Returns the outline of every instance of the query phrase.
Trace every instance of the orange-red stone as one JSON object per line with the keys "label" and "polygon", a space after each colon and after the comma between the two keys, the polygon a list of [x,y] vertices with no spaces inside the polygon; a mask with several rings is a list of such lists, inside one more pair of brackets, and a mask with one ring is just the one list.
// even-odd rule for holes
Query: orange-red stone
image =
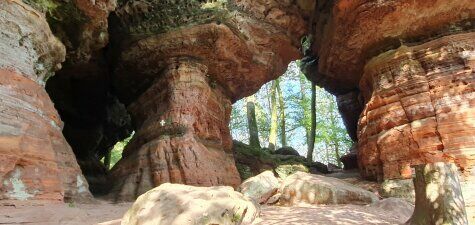
{"label": "orange-red stone", "polygon": [[125,200],[134,198],[152,188],[166,182],[203,186],[223,185],[236,186],[240,185],[240,178],[234,163],[232,149],[232,141],[228,126],[231,108],[231,102],[223,93],[220,87],[213,85],[207,76],[207,67],[189,58],[181,58],[172,60],[164,73],[147,91],[128,107],[139,129],[124,153],[124,158],[114,167],[113,176],[116,181],[114,192],[118,199]]}
{"label": "orange-red stone", "polygon": [[465,176],[471,176],[475,163],[475,88],[474,84],[475,74],[475,33],[466,33],[443,37],[423,44],[410,47],[404,46],[396,50],[390,51],[373,58],[366,66],[364,75],[360,83],[360,87],[367,103],[359,122],[359,156],[362,173],[367,177],[391,179],[411,178],[410,166],[425,163],[449,160],[455,160]]}

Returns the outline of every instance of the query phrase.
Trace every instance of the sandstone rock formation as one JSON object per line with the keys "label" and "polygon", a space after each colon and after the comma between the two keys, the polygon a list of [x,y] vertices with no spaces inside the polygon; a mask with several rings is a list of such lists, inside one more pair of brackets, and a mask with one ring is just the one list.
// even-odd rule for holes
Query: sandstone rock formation
{"label": "sandstone rock formation", "polygon": [[170,63],[163,76],[159,79],[137,100],[128,107],[134,117],[139,128],[136,135],[123,153],[124,157],[112,172],[112,176],[118,181],[116,186],[119,199],[132,199],[152,188],[166,182],[179,183],[200,186],[231,185],[236,187],[241,183],[235,166],[231,149],[231,137],[227,125],[229,121],[231,106],[230,102],[218,87],[212,88],[206,79],[207,67],[199,63],[186,58],[182,58]]}
{"label": "sandstone rock formation", "polygon": [[258,175],[245,180],[238,188],[237,191],[241,192],[245,196],[260,204],[266,203],[270,197],[274,195],[280,186],[280,182],[274,175],[272,171],[266,171]]}
{"label": "sandstone rock formation", "polygon": [[0,94],[1,98],[0,103],[0,199],[32,200],[32,199],[61,201],[86,199],[91,197],[88,189],[88,185],[81,172],[71,149],[61,133],[63,124],[43,86],[51,73],[60,68],[60,63],[64,60],[65,54],[64,46],[53,36],[43,15],[19,1],[13,0],[0,1]]}
{"label": "sandstone rock formation", "polygon": [[[352,164],[357,157],[362,176],[378,181],[411,178],[411,165],[438,161],[455,161],[462,173],[462,188],[469,197],[466,204],[475,205],[475,195],[470,190],[474,183],[475,130],[474,119],[475,33],[475,3],[471,0],[408,0],[386,1],[352,0],[321,1],[305,0],[231,0],[223,1],[173,0],[73,0],[5,0],[0,3],[0,62],[2,106],[6,109],[0,111],[2,144],[0,155],[0,183],[3,197],[13,190],[22,190],[30,198],[59,199],[78,196],[77,191],[88,189],[66,140],[71,145],[83,172],[96,192],[108,192],[108,177],[114,181],[114,195],[120,199],[131,199],[164,182],[176,182],[199,185],[239,185],[239,176],[234,165],[232,144],[227,126],[231,103],[258,90],[262,84],[281,75],[290,61],[305,55],[303,66],[308,77],[337,96],[339,109],[351,138],[358,142],[358,150],[343,160]],[[109,172],[99,161],[117,141],[129,136],[133,129],[137,133],[110,177]],[[268,161],[264,153],[254,161],[237,152],[238,162],[259,162],[264,165],[249,168],[254,174],[295,159],[282,157]],[[47,89],[54,106],[42,87],[55,70],[59,72],[48,81]],[[61,133],[62,119],[65,123],[64,138]],[[326,170],[317,163],[310,167]]]}
{"label": "sandstone rock formation", "polygon": [[[473,32],[475,13],[475,3],[468,1],[429,0],[425,1],[400,1],[378,2],[363,0],[351,1],[342,0],[327,4],[320,4],[318,10],[317,24],[314,29],[316,37],[312,46],[312,53],[307,58],[303,67],[309,72],[308,76],[339,97],[354,92],[363,109],[358,122],[358,162],[362,175],[367,178],[381,181],[389,179],[405,179],[411,177],[411,166],[425,163],[454,160],[463,174],[462,179],[469,183],[473,180],[474,150],[475,143],[473,139],[474,132],[473,115],[474,40]],[[341,105],[341,112],[345,115],[345,105]],[[351,128],[356,125],[353,119]],[[361,114],[356,109],[354,114]],[[352,120],[345,119],[349,124]]]}
{"label": "sandstone rock formation", "polygon": [[282,193],[279,203],[286,205],[292,205],[301,202],[312,204],[366,204],[378,201],[378,199],[376,195],[370,192],[352,185],[336,178],[327,177],[319,175],[314,175],[302,172],[296,172],[296,173],[286,178],[282,183],[279,191]]}
{"label": "sandstone rock formation", "polygon": [[232,102],[256,91],[264,83],[282,74],[289,62],[299,56],[298,46],[300,38],[306,32],[305,13],[305,5],[297,5],[273,0],[256,8],[256,3],[249,1],[216,2],[212,1],[129,1],[119,5],[111,20],[113,53],[115,57],[114,83],[121,101],[126,104],[137,131],[136,135],[123,154],[123,158],[112,172],[113,180],[117,181],[114,185],[114,192],[119,199],[132,199],[157,185],[167,182],[181,183],[201,186],[222,185],[239,186],[240,180],[234,162],[232,152],[232,142],[228,126]]}
{"label": "sandstone rock formation", "polygon": [[390,180],[385,180],[381,185],[380,195],[384,198],[393,198],[391,197],[403,199],[411,203],[415,203],[415,194],[414,185],[412,179],[388,179]]}
{"label": "sandstone rock formation", "polygon": [[166,183],[147,192],[139,197],[122,219],[122,225],[184,225],[207,224],[221,224],[225,225],[240,224],[251,224],[255,218],[259,216],[259,206],[240,193],[234,191],[232,187],[226,187],[222,186],[214,187],[198,187]]}

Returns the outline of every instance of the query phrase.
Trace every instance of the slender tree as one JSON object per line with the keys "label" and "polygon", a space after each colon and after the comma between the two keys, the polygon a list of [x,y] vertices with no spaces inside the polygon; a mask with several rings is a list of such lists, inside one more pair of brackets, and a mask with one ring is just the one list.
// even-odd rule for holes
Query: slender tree
{"label": "slender tree", "polygon": [[256,113],[255,105],[256,99],[254,95],[253,95],[246,98],[247,119],[248,121],[249,142],[250,145],[256,147],[260,147],[259,137],[257,124]]}
{"label": "slender tree", "polygon": [[280,116],[281,122],[280,120],[281,130],[281,140],[282,146],[287,146],[286,128],[285,109],[285,102],[284,100],[282,91],[280,87],[280,82],[278,78],[276,81],[276,89],[278,94],[279,100],[280,112]]}
{"label": "slender tree", "polygon": [[[306,94],[306,84],[307,80],[306,79],[302,73],[301,72],[299,77],[300,87],[300,95],[299,104],[302,110],[303,115],[301,115],[300,120],[299,119],[300,124],[305,130],[306,141],[307,147],[308,148],[309,147],[310,139],[310,126],[311,126],[309,122],[311,118],[309,118],[311,113],[309,109],[308,104],[309,100],[307,95]],[[309,151],[307,148],[307,153]]]}
{"label": "slender tree", "polygon": [[308,147],[307,158],[308,161],[313,161],[313,155],[315,143],[316,133],[316,86],[314,82],[312,82],[311,109],[311,123],[310,138]]}
{"label": "slender tree", "polygon": [[268,148],[272,151],[276,150],[277,131],[278,125],[277,104],[276,91],[278,83],[278,80],[274,80],[270,89],[270,101],[271,119],[269,139],[269,143]]}

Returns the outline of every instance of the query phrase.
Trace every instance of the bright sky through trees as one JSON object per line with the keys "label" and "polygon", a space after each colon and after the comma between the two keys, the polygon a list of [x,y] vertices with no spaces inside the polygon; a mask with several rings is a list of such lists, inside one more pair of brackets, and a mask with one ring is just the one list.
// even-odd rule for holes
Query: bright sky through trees
{"label": "bright sky through trees", "polygon": [[[311,82],[307,80],[300,71],[297,61],[290,63],[287,71],[280,79],[280,87],[285,103],[285,119],[287,144],[297,150],[302,156],[306,156],[307,150],[307,139],[305,129],[310,129],[311,120],[310,113]],[[338,112],[336,98],[321,88],[317,87],[316,95],[317,95],[316,105],[317,119],[316,139],[313,159],[320,162],[337,164],[335,149],[337,148],[340,156],[346,153],[351,146],[352,142],[347,134],[341,118]],[[268,82],[255,94],[256,102],[256,114],[259,132],[259,137],[262,147],[268,147],[271,117],[271,92],[272,82]],[[247,143],[249,138],[247,127],[246,106],[244,99],[234,103],[230,126],[233,139]],[[281,127],[279,124],[278,129],[277,148],[281,147]],[[279,123],[281,122],[279,113]]]}

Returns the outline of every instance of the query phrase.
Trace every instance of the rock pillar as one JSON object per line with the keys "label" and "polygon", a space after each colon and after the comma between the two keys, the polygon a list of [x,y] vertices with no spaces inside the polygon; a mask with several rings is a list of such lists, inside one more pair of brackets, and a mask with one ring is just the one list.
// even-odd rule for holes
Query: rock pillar
{"label": "rock pillar", "polygon": [[20,1],[12,0],[5,0],[0,2],[0,199],[23,200],[83,200],[91,197],[87,183],[83,176],[70,147],[64,138],[61,131],[63,125],[48,95],[44,89],[44,84],[47,78],[59,67],[65,56],[64,46],[53,36],[45,19],[42,15]]}
{"label": "rock pillar", "polygon": [[[442,161],[454,161],[461,171],[462,187],[473,185],[474,176],[475,152],[475,33],[471,32],[446,36],[417,45],[405,46],[384,53],[371,59],[366,65],[360,87],[366,102],[366,106],[359,120],[358,133],[359,147],[358,156],[359,164],[363,176],[375,179],[409,179],[411,175],[411,166]],[[473,197],[468,188],[464,192],[467,205],[473,204]]]}
{"label": "rock pillar", "polygon": [[223,93],[221,89],[207,74],[208,67],[188,58],[172,59],[162,73],[146,91],[128,107],[137,129],[137,133],[124,151],[122,160],[113,168],[112,175],[116,181],[113,192],[118,200],[130,200],[163,183],[180,183],[198,186],[226,185],[235,186],[239,185],[240,179],[234,163],[232,149],[232,140],[228,126],[231,109],[231,102]]}

